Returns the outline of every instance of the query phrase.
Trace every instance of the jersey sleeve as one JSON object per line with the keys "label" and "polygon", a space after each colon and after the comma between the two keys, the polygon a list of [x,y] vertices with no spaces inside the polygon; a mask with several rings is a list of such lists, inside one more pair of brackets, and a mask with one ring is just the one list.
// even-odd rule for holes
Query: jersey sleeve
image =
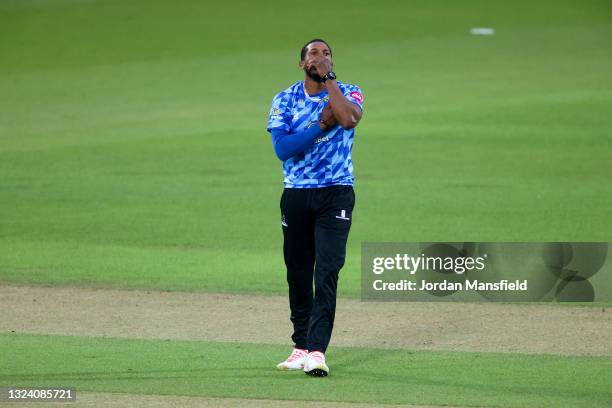
{"label": "jersey sleeve", "polygon": [[289,133],[290,127],[290,121],[291,117],[289,103],[290,94],[284,93],[280,93],[274,97],[270,111],[267,127],[267,132],[272,132],[272,130],[282,130]]}
{"label": "jersey sleeve", "polygon": [[344,93],[345,97],[351,102],[357,105],[363,112],[363,95],[361,90],[358,86],[354,85],[349,85],[351,86],[346,86],[343,93]]}

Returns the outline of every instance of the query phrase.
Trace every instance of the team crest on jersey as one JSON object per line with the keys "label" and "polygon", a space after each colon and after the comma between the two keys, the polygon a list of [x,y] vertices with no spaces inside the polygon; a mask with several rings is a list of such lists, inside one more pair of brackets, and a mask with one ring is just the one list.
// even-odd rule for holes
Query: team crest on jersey
{"label": "team crest on jersey", "polygon": [[305,107],[305,103],[304,99],[299,99],[298,102],[298,106],[299,108],[303,108]]}
{"label": "team crest on jersey", "polygon": [[356,100],[361,104],[363,101],[363,97],[361,93],[356,91],[354,91],[349,94],[349,95]]}
{"label": "team crest on jersey", "polygon": [[277,116],[275,115],[280,115],[281,111],[280,108],[274,108],[272,112],[272,115]]}

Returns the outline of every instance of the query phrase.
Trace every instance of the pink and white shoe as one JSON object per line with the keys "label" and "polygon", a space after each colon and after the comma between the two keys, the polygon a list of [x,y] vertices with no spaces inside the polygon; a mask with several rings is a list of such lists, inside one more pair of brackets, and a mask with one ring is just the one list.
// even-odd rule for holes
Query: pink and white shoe
{"label": "pink and white shoe", "polygon": [[286,371],[291,370],[300,370],[304,368],[304,365],[308,357],[308,351],[303,349],[294,348],[292,353],[286,360],[282,362],[277,365],[277,369]]}
{"label": "pink and white shoe", "polygon": [[307,374],[312,376],[323,377],[327,376],[329,373],[329,368],[326,363],[325,356],[322,352],[318,351],[313,351],[308,354],[308,357],[304,365],[304,372]]}

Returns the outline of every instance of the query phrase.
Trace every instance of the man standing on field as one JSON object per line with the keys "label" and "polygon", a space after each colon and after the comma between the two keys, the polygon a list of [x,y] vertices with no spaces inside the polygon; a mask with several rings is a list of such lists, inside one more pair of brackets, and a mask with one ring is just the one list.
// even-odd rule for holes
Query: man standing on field
{"label": "man standing on field", "polygon": [[279,159],[283,162],[284,188],[280,204],[284,243],[283,248],[288,280],[294,348],[290,356],[276,367],[282,370],[301,370],[313,376],[328,376],[329,370],[324,356],[331,337],[335,313],[338,275],[344,263],[347,242],[355,199],[353,188],[353,165],[351,155],[355,128],[362,117],[363,99],[359,86],[338,82],[332,68],[332,50],[326,42],[315,38],[301,49],[299,67],[305,71],[305,79],[294,84],[274,97],[267,127],[272,136],[273,147]]}

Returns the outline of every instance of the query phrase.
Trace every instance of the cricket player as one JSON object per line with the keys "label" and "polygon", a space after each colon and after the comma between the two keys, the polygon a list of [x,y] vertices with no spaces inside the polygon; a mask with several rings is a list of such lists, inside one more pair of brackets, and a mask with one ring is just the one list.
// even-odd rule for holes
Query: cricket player
{"label": "cricket player", "polygon": [[329,370],[324,356],[331,337],[335,313],[338,275],[345,262],[346,244],[351,224],[355,198],[353,187],[354,180],[351,154],[355,128],[362,117],[363,99],[360,87],[338,81],[333,70],[331,47],[323,40],[315,39],[308,42],[301,50],[299,65],[306,77],[275,96],[272,103],[267,129],[271,134],[274,151],[283,164],[284,186],[280,204],[284,243],[283,247],[289,291],[290,317],[294,329],[292,337],[294,348],[290,356],[276,367],[282,370],[302,370],[312,376],[328,376]]}

